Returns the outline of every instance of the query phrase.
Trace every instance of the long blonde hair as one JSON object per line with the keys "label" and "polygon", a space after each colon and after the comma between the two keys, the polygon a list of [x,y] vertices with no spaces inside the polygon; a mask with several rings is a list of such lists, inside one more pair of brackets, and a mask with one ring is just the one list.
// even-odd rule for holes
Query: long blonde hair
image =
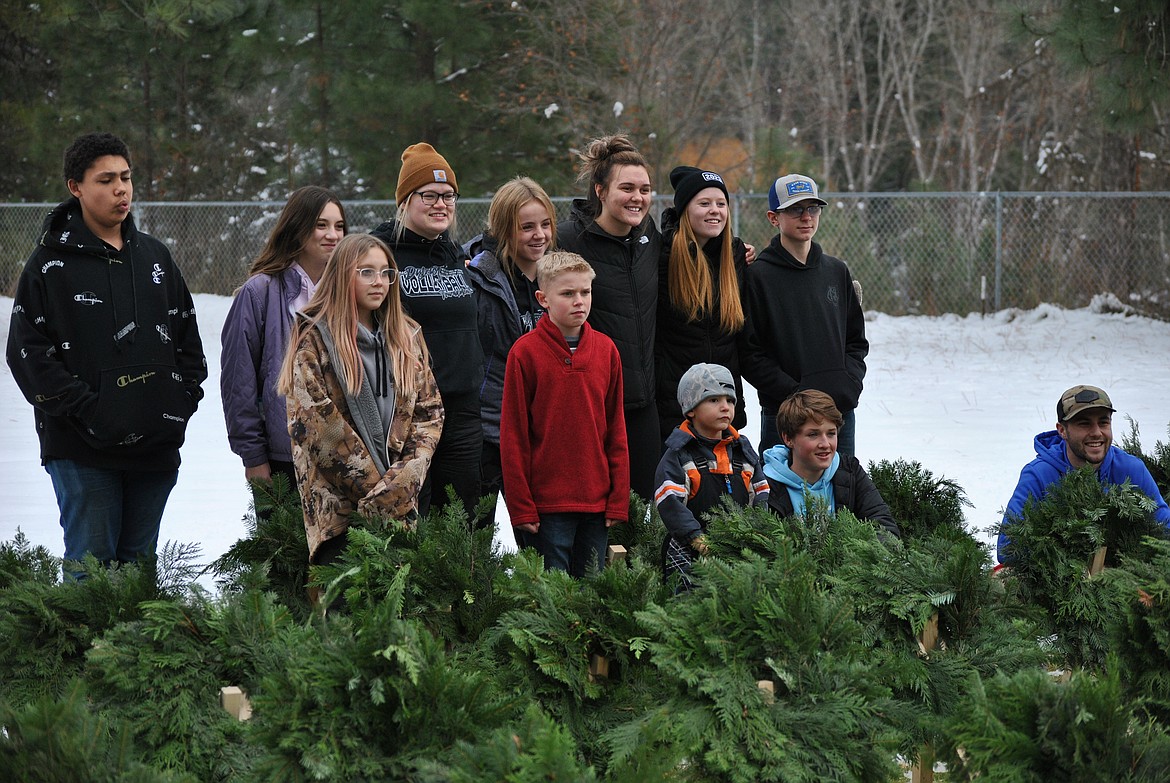
{"label": "long blonde hair", "polygon": [[[709,266],[685,211],[679,217],[679,224],[672,241],[668,263],[668,291],[671,305],[687,315],[688,321],[693,322],[712,310],[714,287]],[[740,298],[739,285],[735,267],[730,229],[726,226],[720,236],[719,261],[719,323],[728,334],[734,334],[742,329],[745,319]]]}
{"label": "long blonde hair", "polygon": [[497,241],[497,256],[502,268],[511,277],[515,275],[516,265],[514,260],[520,249],[516,246],[515,235],[519,228],[520,210],[530,202],[537,202],[545,209],[551,224],[549,249],[556,248],[556,212],[551,200],[544,189],[530,177],[518,176],[500,187],[490,203],[487,218],[487,234]]}
{"label": "long blonde hair", "polygon": [[[288,348],[280,374],[279,391],[287,396],[292,393],[294,369],[299,346],[305,335],[323,321],[332,337],[340,366],[336,368],[341,383],[352,395],[360,392],[363,376],[363,366],[356,340],[358,320],[355,271],[358,263],[373,249],[385,253],[391,268],[397,270],[393,254],[383,241],[369,234],[350,234],[341,240],[330,257],[314,296],[305,308],[302,316],[294,319]],[[400,300],[398,279],[397,274],[377,312],[395,380],[396,398],[402,404],[416,391],[416,372],[429,362],[429,354],[419,325],[405,313]]]}

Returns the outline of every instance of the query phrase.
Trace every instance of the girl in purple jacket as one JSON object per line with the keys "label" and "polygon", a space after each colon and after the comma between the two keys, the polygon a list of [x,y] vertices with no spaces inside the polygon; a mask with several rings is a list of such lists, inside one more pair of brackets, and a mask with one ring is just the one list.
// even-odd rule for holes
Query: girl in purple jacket
{"label": "girl in purple jacket", "polygon": [[276,384],[288,343],[293,316],[307,304],[314,293],[334,248],[346,233],[346,220],[343,206],[337,196],[323,187],[307,186],[292,192],[265,246],[251,266],[248,279],[236,293],[221,333],[221,395],[230,447],[242,460],[247,481],[269,481],[274,473],[284,473],[293,489],[297,486],[288,432],[285,398],[277,392]]}

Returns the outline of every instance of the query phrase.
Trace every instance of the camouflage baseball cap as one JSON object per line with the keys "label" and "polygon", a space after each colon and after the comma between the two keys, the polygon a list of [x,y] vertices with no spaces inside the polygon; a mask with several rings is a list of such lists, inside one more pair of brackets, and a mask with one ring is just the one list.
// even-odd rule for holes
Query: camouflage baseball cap
{"label": "camouflage baseball cap", "polygon": [[1098,387],[1086,385],[1077,385],[1065,391],[1058,402],[1057,407],[1057,420],[1061,423],[1065,423],[1084,410],[1103,408],[1111,412],[1115,411],[1107,394]]}
{"label": "camouflage baseball cap", "polygon": [[680,406],[684,414],[689,413],[702,402],[710,398],[727,395],[734,403],[737,399],[733,376],[726,367],[716,364],[699,363],[692,366],[685,372],[679,382],[677,395]]}

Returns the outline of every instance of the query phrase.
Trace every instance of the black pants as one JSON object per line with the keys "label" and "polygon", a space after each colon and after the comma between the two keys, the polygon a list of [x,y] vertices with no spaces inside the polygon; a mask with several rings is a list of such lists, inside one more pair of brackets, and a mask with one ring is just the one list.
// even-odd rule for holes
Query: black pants
{"label": "black pants", "polygon": [[652,500],[654,493],[654,478],[656,469],[662,453],[662,443],[659,431],[659,420],[656,403],[652,403],[643,407],[625,409],[625,417],[629,456],[631,489],[648,502]]}
{"label": "black pants", "polygon": [[419,497],[419,513],[424,516],[431,507],[441,510],[448,504],[447,486],[454,487],[457,498],[465,506],[470,520],[474,516],[481,489],[482,426],[477,393],[443,396],[444,412],[443,431]]}

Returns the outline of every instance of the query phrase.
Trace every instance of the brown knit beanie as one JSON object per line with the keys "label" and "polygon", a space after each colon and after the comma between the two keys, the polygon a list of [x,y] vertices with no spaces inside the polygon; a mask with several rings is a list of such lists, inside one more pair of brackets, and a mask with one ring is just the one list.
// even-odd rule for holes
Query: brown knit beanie
{"label": "brown knit beanie", "polygon": [[401,204],[415,191],[427,184],[439,182],[448,184],[458,192],[458,186],[454,173],[446,161],[429,143],[421,142],[405,148],[401,157],[402,162],[395,194],[396,203]]}

